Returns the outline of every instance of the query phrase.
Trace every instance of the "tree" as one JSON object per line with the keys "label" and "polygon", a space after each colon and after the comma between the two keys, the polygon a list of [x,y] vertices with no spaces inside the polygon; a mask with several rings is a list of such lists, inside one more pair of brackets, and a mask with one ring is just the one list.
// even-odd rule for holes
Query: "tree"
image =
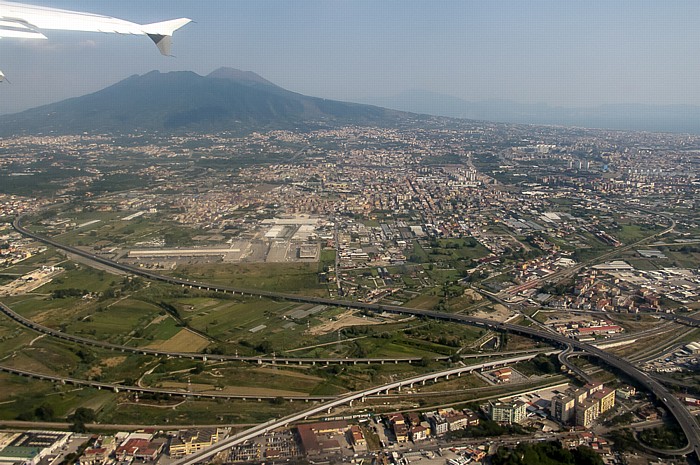
{"label": "tree", "polygon": [[266,354],[271,353],[275,350],[274,349],[271,342],[267,340],[265,340],[260,343],[254,347],[255,350],[260,353],[264,353]]}
{"label": "tree", "polygon": [[70,431],[77,433],[83,433],[87,432],[87,429],[84,423],[80,421],[74,421],[70,426]]}
{"label": "tree", "polygon": [[96,412],[92,409],[83,407],[79,407],[73,414],[68,417],[68,421],[75,422],[90,423],[96,421]]}
{"label": "tree", "polygon": [[196,366],[192,368],[191,373],[195,374],[199,374],[203,372],[205,367],[204,365],[205,364],[200,362],[195,365]]}
{"label": "tree", "polygon": [[47,404],[43,404],[36,408],[34,413],[36,417],[40,420],[46,421],[50,421],[54,419],[54,410],[52,406]]}

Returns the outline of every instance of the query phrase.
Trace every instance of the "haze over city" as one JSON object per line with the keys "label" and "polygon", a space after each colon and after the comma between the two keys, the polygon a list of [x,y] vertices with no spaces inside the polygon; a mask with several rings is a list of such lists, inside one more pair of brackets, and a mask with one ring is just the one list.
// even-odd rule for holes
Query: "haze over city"
{"label": "haze over city", "polygon": [[696,26],[700,5],[693,1],[660,2],[650,1],[525,2],[515,1],[351,1],[240,1],[218,0],[96,1],[78,3],[68,0],[36,0],[35,4],[70,9],[80,8],[143,23],[184,16],[196,21],[176,34],[173,58],[153,57],[152,44],[140,37],[123,38],[97,33],[77,35],[50,30],[48,41],[10,40],[2,42],[2,68],[13,84],[0,87],[0,113],[9,113],[101,89],[131,75],[153,71],[190,70],[204,75],[221,66],[250,70],[289,90],[330,99],[381,104],[385,98],[414,89],[452,96],[466,101],[501,100],[569,107],[638,103],[658,105],[677,104],[700,105],[696,76],[700,75],[700,60],[696,60],[700,31]]}

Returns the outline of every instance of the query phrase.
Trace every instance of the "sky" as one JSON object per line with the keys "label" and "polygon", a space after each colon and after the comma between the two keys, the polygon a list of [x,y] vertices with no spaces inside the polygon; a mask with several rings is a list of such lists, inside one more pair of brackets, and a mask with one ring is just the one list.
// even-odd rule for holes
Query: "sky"
{"label": "sky", "polygon": [[0,67],[12,84],[0,84],[0,115],[100,90],[129,76],[153,71],[189,70],[203,75],[223,66],[253,71],[278,85],[303,94],[346,101],[370,101],[417,88],[473,101],[494,99],[572,107],[624,103],[700,105],[700,28],[696,27],[700,12],[700,1],[589,0],[399,0],[25,0],[31,4],[96,13],[145,24],[185,16],[195,21],[174,34],[173,57],[163,57],[147,37],[92,33],[43,31],[49,40],[0,39]]}

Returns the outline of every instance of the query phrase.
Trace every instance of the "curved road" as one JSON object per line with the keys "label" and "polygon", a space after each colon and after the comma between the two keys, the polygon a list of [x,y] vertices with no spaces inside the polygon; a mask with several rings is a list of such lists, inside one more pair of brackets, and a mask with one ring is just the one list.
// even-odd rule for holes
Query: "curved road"
{"label": "curved road", "polygon": [[154,394],[164,394],[170,396],[175,396],[205,399],[262,399],[270,400],[280,397],[290,400],[317,401],[323,401],[336,398],[333,396],[283,396],[261,395],[247,395],[208,393],[193,392],[174,389],[153,388],[136,386],[132,386],[66,377],[45,374],[3,366],[0,366],[0,372],[63,384],[68,384],[78,386],[84,386],[99,389],[111,390],[115,392],[130,392]]}
{"label": "curved road", "polygon": [[[151,279],[178,285],[194,287],[217,292],[236,292],[276,299],[284,299],[300,302],[330,305],[381,312],[411,315],[451,322],[473,325],[490,329],[510,332],[553,343],[565,349],[568,345],[598,358],[610,366],[618,369],[654,395],[676,419],[683,431],[693,452],[700,460],[700,429],[694,418],[681,402],[660,383],[641,371],[625,360],[588,344],[542,330],[508,323],[500,323],[485,319],[391,305],[372,304],[360,302],[344,301],[315,297],[308,297],[292,294],[267,291],[259,291],[202,283],[196,283],[177,278],[159,275],[153,272],[118,263],[82,250],[67,246],[29,231],[21,226],[21,216],[13,221],[13,227],[19,232],[37,240],[63,250],[69,251],[104,264]],[[264,429],[267,423],[259,427]]]}
{"label": "curved road", "polygon": [[[499,365],[505,365],[531,359],[533,355],[528,355],[474,365],[456,368],[410,378],[361,391],[352,393],[292,415],[276,420],[271,420],[225,439],[204,450],[183,458],[172,463],[171,465],[190,465],[208,459],[225,450],[280,427],[287,426],[292,423],[306,419],[310,416],[323,412],[327,412],[336,407],[352,403],[357,400],[362,401],[368,396],[384,393],[395,389],[400,391],[403,387],[420,383],[424,384],[428,381],[436,381],[441,377],[459,376],[463,373],[469,373],[487,368],[492,368]],[[549,351],[548,355],[557,353],[560,351]]]}
{"label": "curved road", "polygon": [[[339,396],[281,396],[259,395],[239,395],[193,392],[173,389],[153,388],[132,386],[44,374],[0,365],[0,372],[49,381],[56,383],[90,387],[98,389],[128,392],[159,394],[174,396],[208,399],[264,399],[268,400],[283,397],[288,400],[325,401],[337,399]],[[505,359],[494,360],[473,365],[447,369],[398,381],[379,388],[373,388],[342,398],[354,399],[353,395],[360,394],[360,398],[397,388],[407,385],[411,386],[416,383],[424,383],[429,380],[436,382],[441,378],[449,379],[449,376],[497,367],[533,359],[541,353],[534,353]],[[558,353],[560,351],[548,351],[546,355]]]}
{"label": "curved road", "polygon": [[[259,364],[267,363],[271,364],[300,365],[305,364],[309,365],[324,364],[356,364],[415,363],[424,360],[418,357],[368,358],[320,358],[248,356],[222,355],[207,354],[192,352],[177,352],[127,346],[81,337],[50,328],[35,322],[17,313],[4,303],[0,302],[0,312],[21,325],[31,330],[59,339],[84,345],[116,351],[133,353],[142,355],[163,356],[174,358],[189,358],[195,360],[229,362],[235,361],[248,362]],[[527,350],[508,351],[492,353],[460,355],[462,359],[475,358],[486,358],[505,355],[522,354],[530,352],[542,352],[542,349],[531,349]],[[438,356],[431,358],[436,361],[444,361],[449,360],[451,356]]]}

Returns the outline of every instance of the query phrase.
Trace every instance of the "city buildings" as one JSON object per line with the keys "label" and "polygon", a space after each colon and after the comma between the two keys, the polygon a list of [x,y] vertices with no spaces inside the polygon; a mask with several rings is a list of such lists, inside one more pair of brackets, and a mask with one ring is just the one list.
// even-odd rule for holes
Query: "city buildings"
{"label": "city buildings", "polygon": [[606,387],[601,383],[588,384],[578,389],[570,389],[563,393],[557,393],[553,398],[550,405],[550,415],[556,420],[564,424],[574,424],[578,426],[588,427],[602,414],[613,408],[615,404],[616,391]]}
{"label": "city buildings", "polygon": [[526,419],[527,415],[527,405],[524,401],[517,400],[511,401],[493,401],[488,403],[488,415],[491,420],[500,423],[512,424],[513,423],[520,423]]}

